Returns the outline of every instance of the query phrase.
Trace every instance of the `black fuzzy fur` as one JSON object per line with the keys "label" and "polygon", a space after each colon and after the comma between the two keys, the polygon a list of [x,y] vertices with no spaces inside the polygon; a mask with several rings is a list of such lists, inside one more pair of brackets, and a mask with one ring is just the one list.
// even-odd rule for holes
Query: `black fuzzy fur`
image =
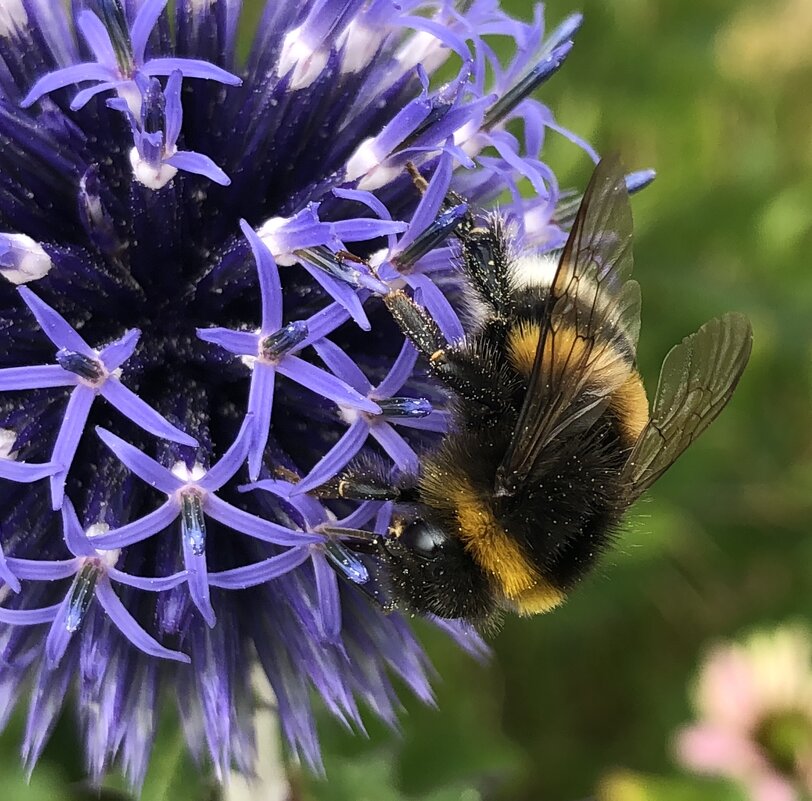
{"label": "black fuzzy fur", "polygon": [[[420,484],[431,474],[442,479],[460,474],[492,510],[506,532],[520,543],[528,561],[549,584],[565,593],[586,574],[611,541],[626,505],[619,475],[628,455],[621,445],[618,423],[608,410],[588,431],[563,432],[548,448],[519,489],[510,496],[495,497],[496,472],[508,448],[527,389],[526,379],[511,366],[507,353],[507,339],[514,326],[530,323],[542,325],[548,310],[544,288],[517,289],[511,281],[511,241],[499,217],[490,217],[485,228],[465,227],[460,235],[462,246],[461,268],[468,281],[468,289],[488,312],[479,330],[456,345],[439,341],[439,328],[402,292],[389,306],[396,320],[427,361],[429,371],[450,390],[453,428],[435,451],[423,456],[419,476],[401,476],[390,497],[396,501],[396,516],[402,526],[421,520],[446,534],[444,543],[429,560],[411,551],[394,536],[384,541],[384,572],[386,584],[397,605],[417,613],[430,613],[447,618],[464,618],[481,627],[489,627],[505,605],[494,576],[486,575],[459,539],[452,480],[447,498],[433,498],[430,505],[420,493]],[[361,485],[394,483],[380,472],[374,479],[368,470],[352,466],[340,478]]]}

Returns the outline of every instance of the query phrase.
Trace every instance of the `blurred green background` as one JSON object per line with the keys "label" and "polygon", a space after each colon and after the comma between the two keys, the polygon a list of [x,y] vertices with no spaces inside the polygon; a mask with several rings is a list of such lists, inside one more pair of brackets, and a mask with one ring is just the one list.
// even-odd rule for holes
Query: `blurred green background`
{"label": "blurred green background", "polygon": [[[686,691],[707,644],[754,627],[812,615],[812,174],[812,3],[807,0],[590,0],[580,5],[555,0],[546,6],[550,27],[575,9],[586,13],[571,59],[541,92],[561,123],[589,139],[599,151],[619,150],[630,169],[656,167],[659,179],[633,201],[636,227],[636,274],[643,291],[642,372],[652,392],[660,362],[669,347],[710,317],[730,309],[747,312],[755,329],[754,355],[734,400],[710,431],[635,510],[620,546],[565,607],[544,618],[509,620],[494,641],[494,663],[480,666],[428,631],[424,639],[438,671],[437,711],[419,706],[405,695],[402,737],[372,727],[369,739],[353,737],[325,718],[322,731],[329,782],[294,775],[296,798],[305,801],[465,801],[678,801],[738,799],[734,788],[680,776],[670,753],[670,740],[677,725],[691,718]],[[11,801],[46,801],[89,797],[76,783],[81,774],[79,750],[68,723],[60,728],[28,786],[16,762],[23,721],[17,719],[0,738],[0,794]],[[205,801],[216,797],[167,728],[145,790],[144,801]],[[550,133],[544,156],[566,185],[583,186],[591,167],[583,152]],[[507,0],[517,14],[530,15],[529,3]]]}

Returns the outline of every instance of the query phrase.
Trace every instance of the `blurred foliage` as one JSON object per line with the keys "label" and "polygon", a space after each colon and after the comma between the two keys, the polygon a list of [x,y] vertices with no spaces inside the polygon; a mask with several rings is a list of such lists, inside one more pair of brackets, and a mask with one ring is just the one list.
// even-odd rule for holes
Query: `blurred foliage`
{"label": "blurred foliage", "polygon": [[682,777],[678,778],[640,775],[624,771],[617,771],[605,778],[600,784],[597,801],[745,801],[742,791],[732,785],[718,781],[703,780]]}
{"label": "blurred foliage", "polygon": [[[754,356],[731,407],[635,511],[618,548],[563,609],[540,619],[510,620],[494,640],[495,662],[479,666],[431,631],[424,638],[439,673],[436,711],[407,699],[401,736],[371,727],[368,739],[351,735],[327,719],[322,726],[328,781],[301,776],[300,796],[307,801],[566,801],[596,797],[601,801],[735,801],[741,796],[725,785],[678,777],[669,750],[673,729],[690,717],[686,688],[706,643],[758,625],[809,614],[812,595],[812,299],[812,103],[812,5],[806,0],[587,0],[582,7],[586,19],[568,63],[541,92],[562,123],[589,139],[602,153],[618,149],[630,170],[654,166],[660,177],[634,200],[637,274],[645,298],[639,361],[651,392],[666,349],[710,317],[734,308],[748,313],[755,328]],[[82,791],[79,747],[69,721],[62,723],[28,785],[15,757],[23,726],[18,718],[0,739],[0,785],[3,797],[20,801],[55,801],[99,797]],[[144,795],[145,801],[208,801],[212,791],[183,752],[170,726],[165,727]],[[566,185],[583,186],[591,166],[580,150],[551,132],[544,155]],[[568,1],[547,3],[550,25],[578,7]],[[506,0],[521,15],[530,14],[527,0]]]}

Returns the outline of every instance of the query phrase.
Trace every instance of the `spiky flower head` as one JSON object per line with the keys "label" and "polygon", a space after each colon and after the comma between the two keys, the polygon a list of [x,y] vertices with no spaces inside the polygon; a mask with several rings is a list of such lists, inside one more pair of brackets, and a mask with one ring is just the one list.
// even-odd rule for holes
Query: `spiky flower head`
{"label": "spiky flower head", "polygon": [[[259,662],[276,695],[282,728],[293,751],[316,767],[320,756],[310,703],[313,688],[336,717],[358,726],[360,702],[395,725],[394,673],[422,699],[431,699],[427,663],[405,620],[375,604],[370,557],[360,556],[324,527],[387,527],[388,504],[325,505],[306,495],[360,454],[389,458],[394,470],[415,470],[421,448],[429,447],[447,426],[442,399],[385,311],[380,295],[404,286],[429,310],[449,338],[460,338],[453,246],[444,238],[461,209],[445,201],[458,195],[474,211],[499,198],[527,244],[547,250],[561,245],[557,180],[539,156],[546,130],[561,131],[548,108],[527,96],[561,66],[581,19],[575,15],[546,35],[539,8],[526,24],[510,18],[495,0],[282,0],[268,3],[245,62],[236,57],[241,0],[177,0],[171,19],[167,0],[82,0],[69,6],[47,0],[3,0],[0,14],[0,710],[4,721],[29,678],[34,677],[23,756],[35,763],[70,690],[75,698],[90,772],[97,777],[118,759],[136,787],[143,779],[156,723],[158,698],[173,692],[191,750],[223,772],[253,765],[251,664]],[[493,35],[513,44],[510,59],[499,59],[488,42]],[[429,182],[422,196],[406,171],[411,162]],[[468,632],[436,621],[474,650],[481,646]]]}

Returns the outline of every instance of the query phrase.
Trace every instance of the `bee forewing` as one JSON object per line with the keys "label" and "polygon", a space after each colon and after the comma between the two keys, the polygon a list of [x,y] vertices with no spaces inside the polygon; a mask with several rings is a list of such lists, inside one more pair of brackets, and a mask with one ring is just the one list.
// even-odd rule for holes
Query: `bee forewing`
{"label": "bee forewing", "polygon": [[595,169],[563,251],[549,292],[548,305],[525,398],[510,446],[497,475],[497,492],[509,495],[529,473],[547,443],[569,426],[577,424],[586,427],[599,417],[606,400],[626,379],[632,367],[639,326],[640,300],[639,286],[629,278],[633,268],[632,248],[632,215],[622,169],[616,156],[601,161]]}

